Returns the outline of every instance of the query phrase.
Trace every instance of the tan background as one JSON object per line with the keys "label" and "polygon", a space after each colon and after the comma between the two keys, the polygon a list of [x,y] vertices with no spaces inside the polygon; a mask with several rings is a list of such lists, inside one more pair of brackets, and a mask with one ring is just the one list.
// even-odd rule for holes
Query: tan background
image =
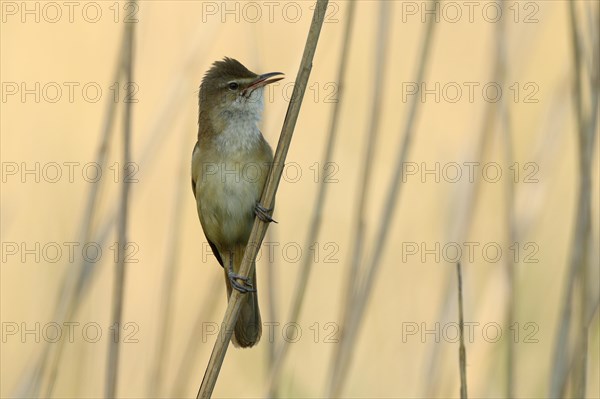
{"label": "tan background", "polygon": [[[160,380],[162,389],[149,396],[196,395],[215,337],[197,337],[198,352],[187,366],[192,373],[183,386],[173,387],[198,311],[205,322],[220,323],[226,304],[222,284],[221,268],[207,252],[189,185],[189,161],[196,134],[198,84],[212,62],[225,56],[235,57],[255,72],[283,71],[287,76],[267,103],[263,131],[274,148],[287,105],[282,91],[283,83],[294,81],[312,13],[310,2],[275,3],[271,21],[267,4],[256,2],[263,15],[253,24],[254,10],[238,2],[150,1],[138,5],[134,79],[139,89],[133,112],[133,160],[139,165],[138,182],[132,185],[129,239],[140,248],[127,270],[124,322],[136,323],[138,342],[122,345],[119,397],[147,397],[156,344],[165,268],[176,268],[169,339]],[[514,11],[506,15],[507,80],[511,84],[533,82],[538,85],[537,103],[514,102],[507,87],[515,162],[536,162],[538,183],[515,184],[520,246],[530,241],[538,245],[537,263],[517,263],[517,320],[520,324],[516,369],[516,392],[519,397],[547,396],[554,343],[574,223],[577,182],[577,144],[571,92],[572,64],[567,8],[565,1],[530,2],[538,7],[524,10],[524,3],[508,2],[521,11],[516,23]],[[456,320],[455,294],[451,296],[444,319],[440,318],[447,278],[455,271],[452,263],[414,256],[403,262],[402,242],[444,243],[455,241],[453,232],[463,219],[459,206],[472,186],[464,175],[459,184],[427,177],[410,176],[404,185],[372,297],[369,302],[344,394],[350,397],[418,397],[429,394],[445,397],[458,395],[458,344],[430,335],[401,336],[409,322],[428,329]],[[40,21],[21,13],[23,4],[2,1],[1,76],[4,97],[7,81],[30,88],[56,81],[64,91],[57,103],[18,94],[3,98],[1,106],[1,154],[3,166],[75,162],[94,162],[122,33],[123,7],[115,24],[113,2],[98,1],[102,16],[97,23],[86,22],[81,13],[86,1],[76,6],[71,24],[67,7],[58,2],[63,18],[51,24],[54,12],[38,2]],[[334,154],[338,182],[330,184],[319,243],[320,253],[313,270],[299,326],[303,331],[285,366],[282,394],[292,397],[322,397],[334,344],[324,342],[325,322],[339,323],[341,295],[349,258],[357,191],[372,99],[374,45],[380,2],[360,1],[358,5],[338,142]],[[347,3],[334,1],[321,35],[307,91],[288,158],[303,173],[297,182],[292,169],[278,191],[275,219],[268,240],[281,243],[275,253],[277,315],[269,317],[265,262],[260,262],[257,270],[263,320],[280,322],[274,341],[280,343],[300,263],[285,257],[280,248],[289,243],[303,247],[317,186],[311,165],[321,161],[332,104],[326,101],[336,74]],[[469,393],[474,397],[499,397],[503,395],[505,341],[514,337],[504,322],[506,287],[503,269],[511,253],[506,240],[505,191],[513,173],[505,162],[504,141],[496,128],[483,161],[500,163],[504,177],[497,183],[482,182],[469,235],[457,242],[499,243],[505,256],[497,263],[486,262],[479,249],[473,262],[464,262],[465,318],[477,324],[473,342],[467,343]],[[34,181],[32,175],[9,175],[2,184],[2,243],[34,244],[81,242],[80,227],[91,184],[82,179],[79,166],[71,183],[65,166],[60,182]],[[403,14],[407,2],[389,2],[391,22],[380,135],[368,198],[367,253],[371,246],[396,159],[408,107],[402,96],[402,83],[414,80],[424,26],[420,17]],[[117,238],[113,226],[92,282],[87,286],[77,313],[68,321],[80,323],[72,343],[66,342],[54,393],[58,397],[100,397],[103,393],[114,268],[110,246]],[[428,96],[420,107],[409,161],[427,165],[478,161],[477,144],[486,103],[477,89],[472,104],[464,96],[456,104]],[[458,1],[464,16],[455,24],[442,17],[435,36],[426,77],[428,89],[439,83],[492,82],[496,25],[483,19],[480,2],[470,23],[465,4]],[[1,310],[3,330],[15,324],[29,328],[54,322],[54,309],[64,276],[77,272],[79,262],[70,263],[65,252],[57,263],[6,254],[3,247]],[[269,339],[266,331],[257,349],[228,351],[215,392],[215,397],[260,397],[265,391]],[[13,397],[33,382],[30,374],[44,349],[53,345],[21,332],[2,338],[2,397]],[[117,202],[119,185],[113,181],[113,170],[104,169],[99,212],[93,221],[96,228],[103,225]],[[600,397],[598,314],[590,330],[589,397]],[[598,296],[598,151],[594,153],[592,294]],[[122,87],[116,128],[108,156],[108,166],[121,161]],[[504,327],[501,341],[492,344],[482,337],[481,325],[497,322]],[[95,82],[104,90],[98,103],[86,102],[79,89],[88,82]],[[589,39],[589,9],[599,10],[594,2],[578,2],[583,34]],[[97,322],[104,334],[97,343],[86,342],[80,327]],[[167,261],[167,243],[175,236],[179,246],[177,262]],[[429,376],[428,360],[436,346],[440,351],[437,375]],[[535,323],[537,343],[524,343],[526,322]],[[325,263],[326,243],[334,243],[337,263]],[[174,209],[179,188],[182,192],[180,225],[176,224]],[[64,82],[80,82],[71,104]],[[523,23],[524,16],[535,9],[538,23]],[[16,16],[8,13],[7,2],[19,7]],[[314,323],[319,323],[319,339],[314,340]],[[293,23],[295,6],[302,12]],[[227,6],[234,13],[220,15]]]}

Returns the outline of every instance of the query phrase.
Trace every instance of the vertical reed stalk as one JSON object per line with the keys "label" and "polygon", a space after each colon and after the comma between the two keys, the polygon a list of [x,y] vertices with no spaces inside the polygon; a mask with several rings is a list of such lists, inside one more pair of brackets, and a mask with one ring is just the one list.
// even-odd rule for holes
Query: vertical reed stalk
{"label": "vertical reed stalk", "polygon": [[[579,186],[574,233],[569,262],[569,267],[554,353],[553,366],[550,382],[550,397],[564,397],[569,373],[571,376],[573,395],[577,397],[585,397],[587,366],[588,316],[589,294],[588,290],[589,262],[589,246],[591,235],[591,196],[592,180],[591,169],[595,139],[597,134],[596,128],[598,100],[598,55],[593,56],[594,62],[591,80],[591,102],[592,108],[589,118],[585,118],[582,82],[582,44],[577,31],[579,24],[574,2],[569,2],[568,6],[570,21],[574,71],[573,78],[573,94],[578,138]],[[579,284],[579,300],[580,314],[572,369],[569,364],[569,341],[575,288],[575,284]]]}
{"label": "vertical reed stalk", "polygon": [[[506,46],[506,28],[505,17],[496,24],[496,60],[497,82],[500,87],[506,87],[508,65]],[[513,165],[513,155],[509,103],[505,95],[498,103],[499,111],[499,129],[504,140],[505,154],[505,165]],[[517,242],[515,218],[515,187],[513,181],[509,179],[506,184],[505,205],[505,211],[507,223],[506,243],[508,248]],[[505,268],[508,292],[505,313],[505,322],[510,329],[515,320],[516,312],[515,265],[511,258],[507,257]],[[515,345],[513,339],[507,339],[506,344],[506,381],[505,396],[510,399],[515,396],[514,390],[516,373],[515,368]],[[500,9],[504,15],[506,8],[506,0],[501,0]]]}
{"label": "vertical reed stalk", "polygon": [[[390,20],[392,3],[380,2],[377,23],[378,28],[374,40],[374,67],[373,98],[371,104],[369,127],[366,131],[365,139],[366,141],[363,168],[361,168],[361,176],[358,187],[358,203],[354,220],[352,244],[349,259],[349,267],[346,273],[346,283],[343,294],[341,313],[341,325],[345,326],[353,307],[353,303],[356,293],[360,262],[363,257],[366,225],[365,218],[365,213],[367,206],[367,194],[372,171],[375,150],[377,145],[379,134],[379,127],[381,118],[384,76],[387,63]],[[341,344],[334,347],[333,359],[335,359],[331,364],[329,383],[331,384],[337,380],[337,375],[340,369],[338,362],[340,358]]]}
{"label": "vertical reed stalk", "polygon": [[[381,258],[389,236],[390,224],[394,217],[394,213],[399,196],[400,187],[400,179],[404,165],[407,160],[413,137],[414,130],[413,128],[420,102],[419,96],[413,96],[410,103],[407,117],[403,132],[403,139],[401,145],[398,149],[397,162],[394,169],[394,174],[390,182],[380,222],[379,229],[374,240],[372,256],[366,271],[367,275],[362,286],[357,291],[356,300],[353,304],[352,311],[346,325],[343,326],[343,333],[339,345],[343,345],[340,351],[339,359],[335,359],[340,369],[338,376],[332,383],[328,395],[330,397],[339,397],[343,388],[355,351],[354,346],[365,308],[371,293],[375,278],[379,269]],[[423,81],[428,63],[434,29],[436,25],[434,17],[428,19],[424,34],[415,82],[420,86]],[[431,0],[431,5],[428,9],[438,8],[440,0]]]}
{"label": "vertical reed stalk", "polygon": [[[150,369],[148,385],[148,397],[155,397],[161,394],[163,383],[165,358],[168,351],[172,329],[172,305],[174,293],[174,285],[180,266],[182,212],[185,195],[189,195],[189,180],[182,177],[189,175],[189,161],[182,157],[176,181],[175,194],[173,205],[170,230],[167,234],[166,254],[164,264],[164,273],[161,299],[159,303],[157,322],[157,338],[156,351]],[[182,136],[180,153],[185,153],[189,148],[189,142],[186,135]]]}
{"label": "vertical reed stalk", "polygon": [[[120,334],[124,295],[125,277],[125,251],[127,247],[127,229],[129,194],[129,182],[125,174],[123,174],[122,188],[120,202],[120,214],[118,228],[118,247],[119,251],[115,274],[115,283],[113,295],[112,321],[111,325],[115,330],[115,337],[109,341],[106,387],[106,398],[112,398],[116,396],[119,360]],[[134,93],[133,80],[134,44],[135,23],[129,23],[126,27],[124,58],[125,79],[127,90],[127,98],[132,100]],[[123,171],[126,171],[131,159],[131,124],[132,105],[131,101],[125,101],[123,125],[124,140],[123,145]],[[135,0],[131,0],[131,4],[135,5]]]}
{"label": "vertical reed stalk", "polygon": [[[293,92],[283,125],[278,145],[274,157],[273,164],[260,203],[267,208],[272,208],[275,196],[282,174],[285,160],[291,141],[312,67],[313,60],[329,0],[319,0],[315,8],[304,51]],[[238,317],[243,296],[239,291],[233,290],[228,305],[223,322],[201,385],[196,398],[210,398],[217,380],[233,331],[233,327]],[[268,225],[256,217],[240,268],[239,274],[244,277],[251,277],[254,272],[252,265],[266,232]]]}
{"label": "vertical reed stalk", "polygon": [[[338,98],[333,107],[329,128],[325,152],[322,159],[320,179],[311,222],[308,230],[304,248],[308,248],[315,244],[318,240],[322,219],[322,213],[329,184],[323,177],[332,158],[337,135],[340,113],[345,91],[345,77],[354,18],[356,2],[349,2],[340,58],[337,75],[338,89]],[[305,256],[295,290],[289,316],[287,323],[294,323],[298,320],[301,310],[312,265],[312,256]],[[289,347],[289,340],[284,340],[278,350],[271,368],[271,374],[269,378],[267,397],[276,397],[278,390],[285,360]]]}
{"label": "vertical reed stalk", "polygon": [[458,289],[458,305],[459,327],[460,340],[459,349],[460,382],[460,395],[461,399],[468,399],[467,390],[466,367],[466,350],[464,342],[464,326],[463,303],[462,274],[460,261],[456,266],[457,271]]}
{"label": "vertical reed stalk", "polygon": [[213,303],[213,298],[219,297],[223,294],[222,273],[217,273],[213,278],[212,283],[208,284],[209,289],[204,296],[203,304],[197,314],[195,322],[183,351],[183,356],[179,364],[174,382],[168,396],[179,398],[187,397],[185,389],[187,387],[192,375],[194,361],[199,350],[206,342],[207,336],[210,334],[202,335],[209,332],[205,330],[207,320],[214,320],[214,315],[216,312],[216,308]]}

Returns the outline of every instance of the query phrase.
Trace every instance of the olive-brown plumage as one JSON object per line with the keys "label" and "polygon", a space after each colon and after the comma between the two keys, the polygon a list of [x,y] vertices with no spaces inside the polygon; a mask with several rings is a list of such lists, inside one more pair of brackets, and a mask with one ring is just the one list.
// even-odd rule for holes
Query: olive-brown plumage
{"label": "olive-brown plumage", "polygon": [[261,321],[257,298],[255,273],[250,282],[239,278],[238,273],[254,220],[257,205],[262,193],[273,157],[271,148],[257,127],[262,115],[264,86],[282,78],[268,79],[281,73],[258,75],[250,71],[235,59],[226,58],[216,62],[203,78],[199,95],[199,120],[198,139],[192,154],[192,188],[196,199],[198,215],[207,240],[216,258],[224,269],[228,299],[233,288],[246,293],[234,331],[233,344],[240,347],[251,347],[259,341],[261,334]]}

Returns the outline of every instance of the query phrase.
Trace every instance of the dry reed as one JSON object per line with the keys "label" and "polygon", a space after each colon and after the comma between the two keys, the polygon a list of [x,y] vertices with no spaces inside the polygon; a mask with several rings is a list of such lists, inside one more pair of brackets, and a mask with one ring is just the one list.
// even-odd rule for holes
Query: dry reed
{"label": "dry reed", "polygon": [[[352,32],[356,3],[351,1],[348,6],[342,44],[341,54],[337,72],[338,96],[333,108],[327,136],[327,140],[321,164],[322,172],[326,172],[327,167],[331,161],[336,140],[341,109],[344,97],[345,76]],[[313,258],[305,255],[294,292],[288,323],[293,323],[297,322],[300,314],[312,265]],[[317,242],[322,222],[322,214],[329,184],[324,179],[320,179],[313,212],[306,239],[304,248],[309,248],[313,243]],[[276,397],[286,356],[289,348],[289,340],[284,340],[278,349],[274,360],[271,366],[271,371],[268,383],[268,390],[267,397]]]}
{"label": "dry reed", "polygon": [[[284,164],[291,141],[312,67],[312,63],[328,4],[328,0],[319,0],[315,9],[309,31],[303,55],[288,109],[283,125],[278,145],[274,157],[273,164],[260,203],[266,208],[272,208],[276,192],[283,172]],[[197,395],[198,398],[206,398],[211,396],[223,362],[239,312],[244,295],[235,289],[231,295],[221,328],[201,385]],[[267,230],[268,224],[256,217],[240,269],[239,274],[244,277],[250,277],[254,272],[252,265]]]}
{"label": "dry reed", "polygon": [[[127,247],[127,229],[130,185],[129,179],[123,177],[120,204],[120,212],[118,226],[118,261],[115,274],[111,324],[120,332],[124,297],[125,277],[125,251]],[[123,54],[125,79],[127,90],[127,98],[133,99],[134,93],[133,78],[134,56],[134,45],[135,23],[129,23],[125,26],[124,49]],[[108,399],[116,396],[118,379],[120,338],[109,340],[105,395]],[[132,101],[126,101],[123,122],[123,168],[130,164],[131,158]],[[136,0],[129,2],[135,7]]]}
{"label": "dry reed", "polygon": [[[346,324],[342,326],[342,335],[339,345],[342,345],[335,361],[339,370],[337,377],[331,382],[328,397],[339,397],[341,393],[354,353],[354,346],[366,305],[371,293],[375,278],[379,269],[381,258],[386,245],[390,226],[399,196],[402,167],[406,162],[413,138],[415,121],[420,102],[419,96],[413,96],[409,105],[408,113],[403,130],[403,139],[399,148],[393,176],[390,182],[378,230],[374,239],[372,247],[372,257],[368,264],[363,285],[357,290],[356,299],[353,303],[352,312]],[[425,30],[420,52],[415,82],[420,85],[424,79],[426,67],[428,63],[434,29],[436,25],[434,18],[429,18]],[[439,5],[439,0],[431,0],[430,10]]]}

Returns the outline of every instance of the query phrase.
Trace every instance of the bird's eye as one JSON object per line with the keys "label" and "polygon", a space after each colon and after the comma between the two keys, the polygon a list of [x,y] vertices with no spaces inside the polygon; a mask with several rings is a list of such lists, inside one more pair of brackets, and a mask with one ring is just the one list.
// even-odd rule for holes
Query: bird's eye
{"label": "bird's eye", "polygon": [[230,82],[228,86],[230,90],[234,91],[238,89],[239,86],[238,83],[234,82]]}

